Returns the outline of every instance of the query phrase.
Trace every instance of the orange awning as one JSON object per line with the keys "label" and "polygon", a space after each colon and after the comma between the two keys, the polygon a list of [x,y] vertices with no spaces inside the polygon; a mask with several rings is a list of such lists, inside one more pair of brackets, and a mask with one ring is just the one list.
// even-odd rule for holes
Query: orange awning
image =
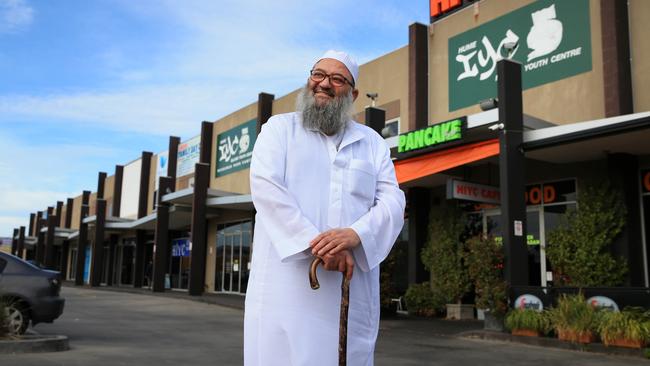
{"label": "orange awning", "polygon": [[471,144],[461,146],[442,151],[438,151],[423,155],[395,162],[395,166],[397,179],[400,184],[443,171],[465,164],[469,163],[499,154],[499,143],[498,138]]}

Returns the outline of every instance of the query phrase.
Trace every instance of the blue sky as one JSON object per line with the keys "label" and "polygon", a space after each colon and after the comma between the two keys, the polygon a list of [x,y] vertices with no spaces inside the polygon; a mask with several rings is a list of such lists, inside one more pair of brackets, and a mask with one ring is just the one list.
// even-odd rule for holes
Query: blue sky
{"label": "blue sky", "polygon": [[126,163],[140,156],[142,150],[158,152],[166,149],[169,135],[179,136],[184,140],[198,134],[201,121],[217,119],[255,101],[261,91],[281,96],[301,86],[315,57],[330,48],[346,50],[363,63],[408,44],[408,25],[414,22],[428,23],[428,1],[424,0],[235,1],[191,0],[0,0],[0,144],[3,148],[0,157],[0,236],[10,236],[12,228],[29,224],[29,213],[55,205],[56,201],[79,195],[83,189],[95,191],[98,171],[113,174],[115,165]]}

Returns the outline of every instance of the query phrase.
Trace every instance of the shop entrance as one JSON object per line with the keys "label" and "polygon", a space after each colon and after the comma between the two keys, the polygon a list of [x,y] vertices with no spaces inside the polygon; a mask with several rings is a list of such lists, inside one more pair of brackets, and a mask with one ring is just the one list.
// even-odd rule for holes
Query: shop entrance
{"label": "shop entrance", "polygon": [[217,233],[216,260],[215,283],[215,291],[242,293],[246,292],[248,278],[250,269],[251,249],[251,221],[247,222],[223,225],[219,225]]}
{"label": "shop entrance", "polygon": [[114,283],[121,285],[133,285],[134,281],[135,254],[135,238],[132,239],[124,239],[121,246],[120,244],[117,248],[116,263],[115,267],[116,269],[115,273],[116,277]]}
{"label": "shop entrance", "polygon": [[190,246],[190,238],[181,238],[172,240],[172,255],[170,263],[170,270],[169,270],[171,282],[171,289],[187,290],[189,282],[190,260],[191,247]]}

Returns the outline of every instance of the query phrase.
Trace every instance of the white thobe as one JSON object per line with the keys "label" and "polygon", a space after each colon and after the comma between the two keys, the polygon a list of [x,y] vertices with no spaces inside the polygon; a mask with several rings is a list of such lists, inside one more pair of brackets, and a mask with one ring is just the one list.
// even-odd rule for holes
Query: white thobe
{"label": "white thobe", "polygon": [[257,211],[255,224],[252,265],[245,302],[244,357],[246,366],[298,365],[323,366],[337,365],[338,356],[339,320],[342,273],[318,269],[320,290],[311,290],[308,279],[309,266],[312,259],[309,242],[322,232],[332,228],[350,227],[360,236],[361,244],[354,249],[355,268],[350,288],[347,358],[350,366],[372,365],[379,322],[379,264],[385,259],[402,227],[405,199],[397,184],[389,150],[384,140],[370,128],[352,121],[348,121],[338,148],[335,141],[319,132],[304,129],[299,112],[273,116],[264,126],[255,143],[250,171],[252,199]]}

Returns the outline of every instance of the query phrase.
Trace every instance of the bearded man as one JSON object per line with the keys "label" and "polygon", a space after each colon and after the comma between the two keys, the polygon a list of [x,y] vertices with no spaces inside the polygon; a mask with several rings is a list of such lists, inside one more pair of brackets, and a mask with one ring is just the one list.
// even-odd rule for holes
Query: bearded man
{"label": "bearded man", "polygon": [[[351,275],[347,355],[348,364],[357,366],[372,365],[379,321],[379,264],[385,259],[402,227],[405,202],[404,193],[398,188],[389,149],[383,139],[373,130],[352,120],[352,103],[357,97],[358,66],[346,53],[328,50],[313,66],[306,85],[297,98],[297,112],[272,116],[264,126],[255,144],[250,170],[251,192],[256,211],[253,257],[245,304],[244,357],[246,366],[336,365],[338,356],[339,318],[341,272]],[[317,291],[311,290],[308,279],[309,266],[314,256],[323,258],[325,272],[318,275],[321,288]]]}

